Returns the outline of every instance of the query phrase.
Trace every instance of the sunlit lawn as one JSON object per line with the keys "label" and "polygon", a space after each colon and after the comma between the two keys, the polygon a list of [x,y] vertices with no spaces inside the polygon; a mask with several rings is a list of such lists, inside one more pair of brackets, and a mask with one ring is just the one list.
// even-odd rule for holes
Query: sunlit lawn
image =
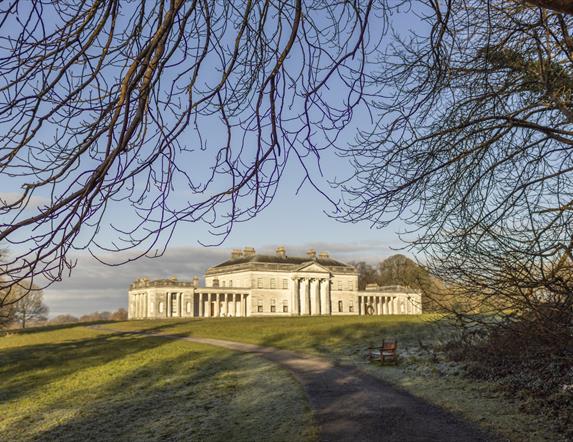
{"label": "sunlit lawn", "polygon": [[185,342],[138,336],[111,334],[79,326],[75,327],[0,337],[0,441],[37,440],[211,440],[215,441],[238,440],[242,441],[265,440],[313,440],[315,436],[311,413],[303,393],[289,373],[253,355],[233,353],[222,349]]}
{"label": "sunlit lawn", "polygon": [[[542,417],[526,415],[519,411],[519,404],[505,398],[492,385],[467,379],[457,374],[444,374],[440,367],[445,362],[433,360],[431,352],[425,352],[423,348],[431,349],[432,345],[439,344],[451,333],[450,329],[437,325],[436,316],[423,315],[419,316],[406,316],[358,317],[354,316],[278,318],[215,318],[180,321],[132,321],[107,325],[111,328],[125,330],[140,330],[162,327],[162,332],[239,341],[294,350],[310,354],[316,354],[343,362],[355,364],[364,370],[406,389],[416,395],[462,415],[488,429],[499,432],[509,439],[517,441],[560,440]],[[369,343],[379,343],[384,338],[397,338],[403,361],[396,367],[367,363],[365,356]]]}

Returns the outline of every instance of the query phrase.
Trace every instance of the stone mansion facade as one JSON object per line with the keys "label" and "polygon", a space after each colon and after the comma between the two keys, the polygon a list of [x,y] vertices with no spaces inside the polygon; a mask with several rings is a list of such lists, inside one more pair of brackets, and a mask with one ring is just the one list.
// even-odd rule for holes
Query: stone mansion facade
{"label": "stone mansion facade", "polygon": [[358,291],[358,275],[354,267],[333,259],[326,253],[317,254],[313,249],[309,250],[306,257],[288,257],[284,247],[277,247],[275,255],[259,255],[253,248],[247,247],[242,250],[233,250],[229,260],[208,269],[205,275],[205,287],[199,287],[199,277],[194,277],[192,281],[180,281],[176,278],[153,280],[146,278],[137,279],[129,287],[128,319],[161,319],[165,318],[275,316],[324,315],[363,315],[418,314],[422,312],[420,293],[402,286],[379,287],[375,285],[368,285],[365,291]]}

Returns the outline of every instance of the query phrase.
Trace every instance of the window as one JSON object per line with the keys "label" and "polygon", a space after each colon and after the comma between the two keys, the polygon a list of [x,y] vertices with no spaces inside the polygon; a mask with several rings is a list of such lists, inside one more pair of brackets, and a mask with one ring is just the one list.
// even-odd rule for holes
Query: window
{"label": "window", "polygon": [[164,304],[165,303],[161,302],[159,304],[159,312],[162,313],[163,313],[164,309]]}
{"label": "window", "polygon": [[342,280],[338,280],[338,289],[339,291],[342,290]]}
{"label": "window", "polygon": [[351,301],[353,300],[349,301],[349,311],[351,314],[354,310],[353,309],[353,301]]}
{"label": "window", "polygon": [[276,280],[275,278],[271,278],[270,283],[270,288],[272,289],[276,289]]}
{"label": "window", "polygon": [[222,281],[222,287],[225,287],[226,283],[225,281]]}
{"label": "window", "polygon": [[284,289],[288,289],[288,279],[283,279],[283,281],[282,288]]}
{"label": "window", "polygon": [[258,278],[257,281],[257,288],[263,288],[263,280],[262,278]]}
{"label": "window", "polygon": [[339,301],[338,302],[338,312],[343,312],[343,301],[341,300]]}
{"label": "window", "polygon": [[348,280],[347,283],[347,288],[348,290],[352,290],[353,288],[353,284],[352,280]]}
{"label": "window", "polygon": [[228,287],[233,287],[233,283],[232,280],[229,280],[228,285]]}
{"label": "window", "polygon": [[262,313],[263,311],[263,302],[262,300],[258,300],[257,305],[257,312]]}
{"label": "window", "polygon": [[283,302],[283,312],[286,313],[288,312],[288,302],[289,301],[285,300]]}
{"label": "window", "polygon": [[191,303],[189,302],[187,302],[186,308],[186,312],[189,313],[191,313]]}
{"label": "window", "polygon": [[276,299],[272,298],[274,299],[271,299],[271,305],[270,309],[271,313],[275,313],[276,311]]}

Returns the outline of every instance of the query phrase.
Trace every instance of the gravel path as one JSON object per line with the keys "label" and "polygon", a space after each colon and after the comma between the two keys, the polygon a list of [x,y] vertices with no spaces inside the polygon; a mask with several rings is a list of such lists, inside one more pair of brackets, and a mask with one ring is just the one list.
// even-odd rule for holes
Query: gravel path
{"label": "gravel path", "polygon": [[[324,441],[450,441],[455,442],[492,441],[496,439],[476,427],[447,412],[358,369],[353,367],[337,365],[326,359],[278,349],[237,342],[215,339],[139,332],[142,334],[182,340],[221,347],[240,352],[254,353],[283,367],[290,371],[303,387],[313,411],[319,430],[319,440]],[[106,329],[115,332],[121,331]]]}

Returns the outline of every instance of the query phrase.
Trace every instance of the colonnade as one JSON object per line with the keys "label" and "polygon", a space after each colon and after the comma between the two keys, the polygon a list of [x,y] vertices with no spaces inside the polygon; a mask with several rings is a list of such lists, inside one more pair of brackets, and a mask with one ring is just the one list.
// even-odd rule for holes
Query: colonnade
{"label": "colonnade", "polygon": [[[415,305],[409,297],[397,296],[369,295],[365,296],[358,296],[358,303],[359,315],[381,315],[404,314],[413,314],[420,313],[420,307]],[[405,306],[401,311],[400,305]]]}
{"label": "colonnade", "polygon": [[[165,306],[163,314],[166,317],[179,317],[183,316],[183,292],[167,292],[165,295],[164,307]],[[176,295],[174,300],[173,294]],[[189,315],[192,316],[193,312]]]}
{"label": "colonnade", "polygon": [[330,288],[330,280],[327,278],[301,278],[297,277],[293,278],[294,288],[292,292],[291,309],[293,315],[330,315],[332,310]]}
{"label": "colonnade", "polygon": [[248,316],[248,295],[240,293],[220,293],[198,292],[198,317],[219,317],[223,316],[242,317]]}
{"label": "colonnade", "polygon": [[148,315],[148,292],[143,292],[141,293],[137,293],[133,295],[134,299],[133,304],[133,317],[138,318],[146,318]]}

